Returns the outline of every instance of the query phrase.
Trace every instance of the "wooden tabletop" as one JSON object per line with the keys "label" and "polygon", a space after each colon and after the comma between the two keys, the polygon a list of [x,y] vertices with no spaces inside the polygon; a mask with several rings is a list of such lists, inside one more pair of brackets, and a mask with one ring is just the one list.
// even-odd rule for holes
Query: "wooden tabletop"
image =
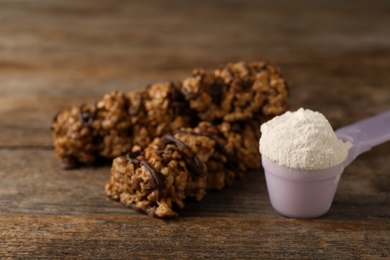
{"label": "wooden tabletop", "polygon": [[362,155],[345,170],[330,211],[321,218],[308,220],[289,219],[278,214],[271,207],[262,170],[247,173],[245,178],[218,192],[209,192],[202,202],[188,201],[179,218],[170,221],[151,218],[127,208],[105,197],[104,186],[110,176],[110,165],[63,171],[54,155],[50,126],[53,116],[59,109],[74,104],[93,102],[112,90],[126,91],[141,88],[148,84],[169,79],[179,80],[189,75],[194,67],[212,68],[223,62],[266,59],[278,64],[291,88],[291,110],[304,107],[322,112],[336,128],[390,109],[390,2],[386,0],[370,1],[262,1],[139,1],[19,0],[0,1],[0,258],[59,258],[96,259],[100,258],[161,259],[242,258],[269,259],[382,259],[390,257],[390,143],[383,144]]}

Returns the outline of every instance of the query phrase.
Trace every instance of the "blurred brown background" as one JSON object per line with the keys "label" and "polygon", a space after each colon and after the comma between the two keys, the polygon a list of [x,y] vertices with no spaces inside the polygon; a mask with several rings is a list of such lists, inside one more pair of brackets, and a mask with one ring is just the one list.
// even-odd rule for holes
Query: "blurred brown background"
{"label": "blurred brown background", "polygon": [[93,256],[105,258],[139,257],[182,258],[226,257],[231,258],[347,258],[362,259],[390,256],[390,185],[389,142],[361,156],[345,171],[331,211],[323,218],[309,221],[288,220],[278,215],[270,206],[262,173],[249,173],[246,178],[223,191],[209,194],[202,203],[189,202],[178,220],[168,222],[147,218],[105,198],[103,187],[109,177],[109,167],[89,168],[63,172],[53,154],[50,124],[53,116],[61,107],[95,101],[111,90],[126,91],[143,87],[147,84],[170,79],[179,80],[189,75],[194,67],[215,67],[224,62],[263,59],[278,63],[291,88],[291,110],[304,107],[322,111],[335,128],[357,121],[390,108],[390,2],[385,0],[371,1],[205,1],[141,1],[12,0],[0,2],[0,157],[0,240],[0,257],[29,256],[87,258]]}

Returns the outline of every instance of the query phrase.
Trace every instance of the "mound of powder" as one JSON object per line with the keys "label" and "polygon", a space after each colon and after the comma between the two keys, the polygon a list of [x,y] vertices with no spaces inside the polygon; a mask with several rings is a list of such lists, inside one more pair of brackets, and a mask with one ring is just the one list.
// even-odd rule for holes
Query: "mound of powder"
{"label": "mound of powder", "polygon": [[312,111],[308,109],[301,108],[295,112],[287,112],[261,125],[260,152],[261,154],[277,164],[296,169],[313,170],[322,169],[334,166],[346,159],[348,151],[352,144],[338,139],[327,119],[321,113]]}

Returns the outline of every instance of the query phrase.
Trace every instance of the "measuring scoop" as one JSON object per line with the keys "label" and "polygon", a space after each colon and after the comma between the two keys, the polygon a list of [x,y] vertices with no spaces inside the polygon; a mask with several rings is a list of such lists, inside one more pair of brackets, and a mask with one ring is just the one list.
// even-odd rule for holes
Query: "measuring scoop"
{"label": "measuring scoop", "polygon": [[369,150],[375,146],[381,144],[390,140],[390,110],[339,129],[335,133],[339,139],[350,142],[353,146],[349,150],[347,158],[341,163],[335,166],[329,168],[317,170],[309,170],[295,169],[279,165],[262,155],[262,164],[265,171],[266,182],[269,196],[272,205],[275,210],[286,217],[297,218],[315,218],[323,215],[330,209],[339,181],[344,169],[359,155]]}

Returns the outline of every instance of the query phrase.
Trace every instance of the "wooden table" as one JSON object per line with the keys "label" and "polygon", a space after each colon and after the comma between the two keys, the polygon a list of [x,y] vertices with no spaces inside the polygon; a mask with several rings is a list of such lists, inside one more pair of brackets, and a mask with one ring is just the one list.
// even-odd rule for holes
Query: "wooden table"
{"label": "wooden table", "polygon": [[109,166],[63,171],[53,153],[50,125],[53,116],[62,107],[99,100],[103,94],[115,89],[125,91],[143,87],[147,84],[168,79],[182,79],[190,74],[192,68],[202,66],[212,68],[223,62],[262,59],[273,61],[280,66],[291,88],[291,110],[303,107],[321,111],[336,128],[390,109],[390,2],[386,0],[372,1],[314,1],[297,2],[280,0],[267,3],[255,1],[137,1],[19,0],[0,1],[0,258],[63,258],[198,259],[203,258],[308,259],[374,259],[390,257],[390,143],[383,144],[361,156],[345,170],[331,209],[324,217],[310,220],[296,220],[282,217],[271,208],[262,171],[248,173],[244,179],[219,192],[210,192],[202,202],[188,201],[179,218],[168,221],[154,219],[126,208],[104,196],[104,186],[110,175]]}

